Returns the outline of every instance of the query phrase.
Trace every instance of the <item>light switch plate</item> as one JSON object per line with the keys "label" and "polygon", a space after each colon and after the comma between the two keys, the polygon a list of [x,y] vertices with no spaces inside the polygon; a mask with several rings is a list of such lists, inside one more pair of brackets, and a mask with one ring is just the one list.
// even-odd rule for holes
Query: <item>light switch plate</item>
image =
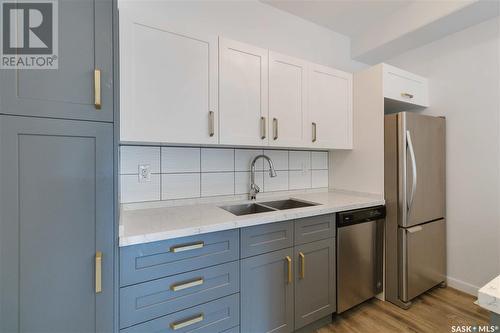
{"label": "light switch plate", "polygon": [[151,166],[148,164],[140,164],[141,165],[138,165],[139,176],[138,174],[139,181],[140,183],[149,182],[151,181]]}

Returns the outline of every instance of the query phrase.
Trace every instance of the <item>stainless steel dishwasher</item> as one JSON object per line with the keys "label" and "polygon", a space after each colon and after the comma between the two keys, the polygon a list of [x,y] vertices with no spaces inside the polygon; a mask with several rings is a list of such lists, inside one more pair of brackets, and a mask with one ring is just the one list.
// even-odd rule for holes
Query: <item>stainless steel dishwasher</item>
{"label": "stainless steel dishwasher", "polygon": [[338,213],[336,217],[337,231],[337,312],[340,313],[361,303],[373,297],[382,291],[383,287],[383,242],[385,210],[384,205],[362,209],[354,210]]}

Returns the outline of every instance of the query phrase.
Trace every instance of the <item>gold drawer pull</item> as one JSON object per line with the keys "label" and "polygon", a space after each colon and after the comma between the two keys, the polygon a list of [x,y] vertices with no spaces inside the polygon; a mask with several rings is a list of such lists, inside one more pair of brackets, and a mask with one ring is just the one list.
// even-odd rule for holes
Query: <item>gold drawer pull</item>
{"label": "gold drawer pull", "polygon": [[94,72],[94,105],[97,110],[101,109],[101,72],[99,69],[95,69]]}
{"label": "gold drawer pull", "polygon": [[204,283],[204,279],[203,278],[199,278],[194,280],[193,280],[183,283],[175,284],[170,287],[171,290],[174,291],[178,291],[190,288],[201,285]]}
{"label": "gold drawer pull", "polygon": [[299,252],[300,266],[300,270],[299,275],[300,279],[304,279],[305,275],[305,255],[301,252]]}
{"label": "gold drawer pull", "polygon": [[266,119],[265,117],[261,117],[261,138],[262,140],[266,138]]}
{"label": "gold drawer pull", "polygon": [[170,252],[176,253],[181,252],[192,250],[199,249],[204,247],[204,242],[202,241],[200,242],[193,243],[182,245],[174,246],[170,247]]}
{"label": "gold drawer pull", "polygon": [[214,113],[213,111],[209,111],[209,136],[212,137],[213,137],[215,132],[214,127]]}
{"label": "gold drawer pull", "polygon": [[404,97],[411,99],[415,96],[414,95],[409,93],[401,93],[401,96]]}
{"label": "gold drawer pull", "polygon": [[317,140],[317,124],[314,122],[312,122],[312,142],[316,142]]}
{"label": "gold drawer pull", "polygon": [[197,323],[203,321],[204,317],[203,313],[198,315],[193,317],[186,320],[182,321],[175,322],[170,324],[170,326],[173,330],[177,330],[183,328]]}
{"label": "gold drawer pull", "polygon": [[290,256],[286,256],[285,259],[287,262],[287,271],[288,269],[287,276],[287,282],[288,284],[292,283],[292,260]]}
{"label": "gold drawer pull", "polygon": [[102,252],[100,251],[96,251],[95,258],[95,292],[98,293],[102,292]]}
{"label": "gold drawer pull", "polygon": [[273,118],[273,131],[274,135],[273,136],[273,140],[277,140],[278,138],[278,120],[277,118]]}

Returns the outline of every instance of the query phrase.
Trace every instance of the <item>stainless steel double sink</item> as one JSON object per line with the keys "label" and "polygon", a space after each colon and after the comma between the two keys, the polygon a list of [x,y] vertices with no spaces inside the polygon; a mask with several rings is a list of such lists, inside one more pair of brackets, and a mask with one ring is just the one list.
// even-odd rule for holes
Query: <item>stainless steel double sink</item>
{"label": "stainless steel double sink", "polygon": [[223,206],[219,207],[237,216],[253,214],[283,210],[315,206],[320,204],[310,202],[306,202],[292,199],[283,200],[264,202],[254,203],[233,205]]}

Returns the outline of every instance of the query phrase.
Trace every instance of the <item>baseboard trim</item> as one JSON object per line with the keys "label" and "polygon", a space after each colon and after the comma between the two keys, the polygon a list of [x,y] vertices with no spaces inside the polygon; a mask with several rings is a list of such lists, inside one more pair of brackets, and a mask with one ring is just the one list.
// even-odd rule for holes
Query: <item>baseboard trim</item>
{"label": "baseboard trim", "polygon": [[481,288],[479,287],[471,284],[455,278],[447,276],[447,282],[448,286],[466,293],[471,295],[477,297],[478,291]]}

